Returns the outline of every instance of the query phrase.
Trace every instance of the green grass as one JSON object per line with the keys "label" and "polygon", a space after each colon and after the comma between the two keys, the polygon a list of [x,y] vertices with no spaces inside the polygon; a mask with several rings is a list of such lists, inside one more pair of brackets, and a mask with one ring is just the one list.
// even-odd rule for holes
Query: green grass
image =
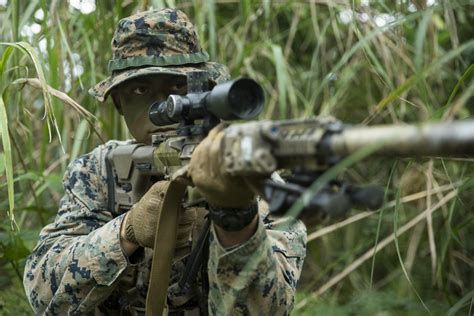
{"label": "green grass", "polygon": [[[20,280],[26,254],[35,244],[39,229],[54,218],[62,193],[61,178],[69,161],[108,139],[123,139],[129,137],[123,121],[110,103],[100,105],[87,95],[88,88],[107,76],[107,61],[111,58],[110,43],[115,25],[119,19],[143,8],[175,5],[188,13],[196,25],[204,46],[215,60],[228,65],[233,76],[251,76],[263,85],[266,96],[266,108],[261,117],[275,119],[330,114],[352,124],[373,124],[469,118],[474,111],[473,52],[472,26],[474,22],[474,2],[466,0],[440,1],[426,8],[423,1],[370,1],[370,6],[363,6],[361,1],[227,1],[221,0],[96,1],[96,11],[90,15],[69,7],[67,1],[12,1],[0,8],[0,131],[1,135],[0,176],[0,314],[10,312],[15,304],[27,309]],[[374,183],[385,187],[387,201],[396,201],[379,212],[326,232],[308,243],[308,254],[298,290],[295,315],[354,315],[426,315],[428,309],[432,315],[466,315],[473,310],[474,233],[473,162],[471,158],[463,161],[445,159],[423,160],[355,159],[347,165],[340,165],[315,184],[315,188],[328,179],[338,175],[359,184]],[[429,221],[425,216],[412,226],[407,224],[434,204],[439,206]],[[447,200],[452,189],[442,189],[456,183],[457,195]],[[37,24],[41,28],[38,33],[24,31]],[[408,196],[416,196],[409,203],[402,200]],[[323,229],[319,227],[308,227],[310,232]],[[350,21],[344,20],[351,11],[353,15]],[[384,25],[380,24],[384,17],[390,18]],[[396,237],[384,243],[396,231]]]}

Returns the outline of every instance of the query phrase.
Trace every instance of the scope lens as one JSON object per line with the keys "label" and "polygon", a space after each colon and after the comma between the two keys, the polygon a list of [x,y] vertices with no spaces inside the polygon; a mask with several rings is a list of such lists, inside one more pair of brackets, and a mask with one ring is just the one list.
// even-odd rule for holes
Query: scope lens
{"label": "scope lens", "polygon": [[149,111],[149,118],[152,123],[157,126],[163,126],[172,124],[176,123],[173,119],[168,116],[167,109],[167,101],[162,101],[164,102],[156,102],[151,105]]}
{"label": "scope lens", "polygon": [[230,89],[228,98],[229,104],[232,110],[236,116],[242,119],[249,119],[254,117],[258,115],[263,109],[264,97],[263,91],[261,87],[254,80],[246,78],[242,78],[235,81]]}

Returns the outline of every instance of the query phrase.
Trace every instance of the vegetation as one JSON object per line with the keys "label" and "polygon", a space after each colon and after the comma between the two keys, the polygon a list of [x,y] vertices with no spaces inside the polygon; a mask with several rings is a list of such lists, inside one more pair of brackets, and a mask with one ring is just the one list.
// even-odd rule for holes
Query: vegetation
{"label": "vegetation", "polygon": [[[88,88],[107,76],[106,65],[111,56],[110,43],[114,28],[119,19],[139,10],[167,6],[178,7],[193,17],[205,46],[214,60],[229,65],[233,76],[248,75],[265,87],[267,99],[265,118],[283,118],[330,114],[350,123],[368,124],[448,120],[465,118],[474,114],[473,81],[474,41],[471,34],[474,21],[474,2],[470,0],[291,1],[219,0],[90,1],[2,0],[0,5],[0,128],[2,149],[0,159],[0,314],[29,311],[21,285],[24,260],[36,243],[39,230],[54,218],[62,191],[61,179],[67,164],[76,157],[108,139],[124,139],[129,137],[123,122],[110,104],[99,105],[87,93]],[[352,315],[422,315],[426,314],[471,315],[474,311],[474,239],[473,159],[457,160],[369,160],[359,162],[341,175],[357,183],[375,183],[386,187],[387,206],[373,214],[356,209],[347,220],[326,226],[309,227],[308,253],[298,291],[295,314]]]}

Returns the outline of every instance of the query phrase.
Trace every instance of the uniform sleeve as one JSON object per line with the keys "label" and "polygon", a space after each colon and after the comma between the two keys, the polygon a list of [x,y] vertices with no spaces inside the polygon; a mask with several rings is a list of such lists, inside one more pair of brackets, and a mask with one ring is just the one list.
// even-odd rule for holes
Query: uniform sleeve
{"label": "uniform sleeve", "polygon": [[123,216],[113,218],[112,213],[106,209],[106,187],[100,164],[102,152],[100,148],[87,155],[80,157],[71,163],[63,179],[65,194],[61,200],[59,210],[54,222],[45,227],[41,232],[39,242],[27,260],[24,275],[24,284],[29,301],[36,314],[60,315],[73,314],[82,314],[92,309],[108,296],[114,288],[114,283],[128,265],[127,259],[123,253],[120,244],[120,228]]}
{"label": "uniform sleeve", "polygon": [[269,216],[261,215],[256,233],[246,242],[238,247],[231,250],[225,250],[218,241],[213,226],[211,230],[211,237],[209,261],[209,309],[211,314],[248,315],[288,315],[293,308],[295,292],[306,252],[306,227],[301,221],[288,218],[278,220],[279,224],[275,225],[274,220]]}

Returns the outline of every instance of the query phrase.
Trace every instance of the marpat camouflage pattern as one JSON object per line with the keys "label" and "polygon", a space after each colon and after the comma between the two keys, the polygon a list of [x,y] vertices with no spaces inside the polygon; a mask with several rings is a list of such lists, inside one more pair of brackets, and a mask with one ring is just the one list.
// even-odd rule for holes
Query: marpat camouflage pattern
{"label": "marpat camouflage pattern", "polygon": [[112,88],[129,79],[145,75],[160,74],[183,75],[191,71],[209,71],[210,79],[217,84],[231,80],[227,67],[221,64],[209,61],[209,57],[206,51],[202,49],[199,43],[199,39],[194,26],[182,11],[174,9],[163,9],[142,12],[120,20],[117,26],[112,42],[113,59],[109,61],[109,69],[113,75],[105,79],[89,90],[89,93],[101,102],[105,101]]}
{"label": "marpat camouflage pattern", "polygon": [[[108,208],[107,170],[105,160],[107,153],[120,143],[112,140],[70,163],[63,180],[65,192],[54,223],[47,225],[40,234],[40,240],[27,261],[24,274],[24,283],[31,306],[37,314],[56,315],[82,315],[86,314],[105,315],[144,315],[145,299],[148,287],[152,250],[140,248],[130,257],[125,256],[120,245],[120,229],[124,216]],[[212,225],[209,237],[209,252],[208,271],[209,289],[207,307],[210,314],[246,315],[251,314],[289,314],[293,306],[295,287],[301,271],[306,249],[306,228],[300,221],[292,221],[284,228],[273,227],[274,219],[267,213],[265,202],[259,206],[260,219],[256,233],[246,243],[230,249],[224,249],[218,241]],[[89,91],[96,99],[103,102],[114,87],[132,78],[153,74],[185,75],[191,71],[209,71],[210,79],[216,84],[228,81],[230,77],[227,68],[223,65],[208,61],[208,54],[201,48],[194,26],[182,11],[172,9],[163,9],[143,12],[121,20],[118,25],[112,43],[113,57],[109,64],[111,75]],[[171,315],[183,315],[192,313],[203,300],[201,283],[206,279],[199,275],[188,293],[183,294],[178,282],[183,274],[193,244],[196,240],[206,212],[201,207],[187,208],[184,219],[192,219],[188,238],[184,237],[175,250],[167,296],[168,309]]]}
{"label": "marpat camouflage pattern", "polygon": [[[71,162],[63,179],[65,194],[61,200],[59,210],[54,223],[48,225],[41,231],[39,243],[27,260],[24,275],[24,285],[31,305],[37,314],[55,315],[78,314],[113,315],[120,313],[138,315],[144,312],[152,254],[152,250],[142,248],[129,258],[123,254],[120,244],[120,227],[125,214],[115,214],[107,209],[107,175],[105,165],[106,154],[120,142],[111,141]],[[284,230],[274,225],[274,218],[268,215],[265,205],[261,203],[259,207],[260,220],[256,234],[243,244],[227,250],[221,246],[211,225],[208,268],[209,288],[208,310],[211,315],[288,315],[293,308],[295,289],[301,270],[306,251],[306,228],[302,222],[288,219]],[[177,283],[184,270],[190,249],[193,233],[188,246],[176,249],[168,295],[169,312],[197,308],[200,297],[197,283],[186,296],[180,292]]]}

